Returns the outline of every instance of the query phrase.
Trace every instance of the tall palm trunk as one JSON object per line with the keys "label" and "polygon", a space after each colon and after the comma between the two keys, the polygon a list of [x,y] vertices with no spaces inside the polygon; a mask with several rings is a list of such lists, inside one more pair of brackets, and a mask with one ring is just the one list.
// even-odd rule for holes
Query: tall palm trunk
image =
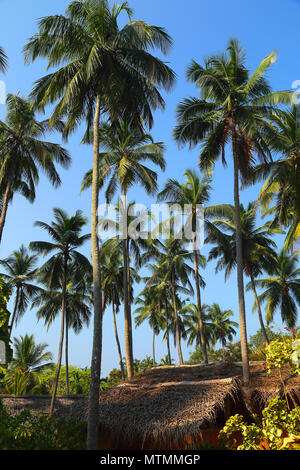
{"label": "tall palm trunk", "polygon": [[69,329],[68,324],[68,317],[66,313],[65,320],[66,329],[65,334],[65,357],[66,375],[66,392],[68,396],[70,394],[69,381],[69,369],[68,350]]}
{"label": "tall palm trunk", "polygon": [[97,218],[99,191],[99,151],[100,147],[99,142],[100,108],[101,107],[100,96],[97,96],[94,120],[94,138],[92,182],[91,230],[91,241],[92,261],[93,283],[94,324],[93,339],[91,366],[91,372],[88,415],[87,440],[87,450],[96,450],[98,446],[98,427],[99,405],[99,397],[101,366],[102,342],[102,298],[101,283],[100,260],[99,247],[97,233],[98,216]]}
{"label": "tall palm trunk", "polygon": [[262,332],[264,337],[267,344],[269,344],[269,340],[267,334],[264,324],[261,309],[259,299],[256,291],[254,279],[252,272],[251,271],[250,275],[252,290],[254,295],[258,313],[259,320],[261,327]]}
{"label": "tall palm trunk", "polygon": [[19,300],[19,291],[20,287],[17,286],[15,302],[14,307],[13,313],[10,326],[9,329],[9,340],[11,337],[12,331],[14,324],[17,312]]}
{"label": "tall palm trunk", "polygon": [[122,378],[124,381],[125,377],[125,374],[123,362],[122,357],[121,348],[119,339],[118,334],[116,319],[115,306],[114,302],[112,302],[113,317],[113,321],[115,337],[118,351],[120,367],[121,371]]}
{"label": "tall palm trunk", "polygon": [[153,325],[152,330],[152,336],[153,334],[152,343],[153,359],[153,368],[157,367],[156,366],[155,357],[155,329]]}
{"label": "tall palm trunk", "polygon": [[62,304],[61,321],[61,325],[58,356],[57,362],[56,371],[53,388],[50,407],[50,417],[53,413],[54,409],[57,390],[59,377],[60,373],[62,357],[63,347],[64,332],[65,320],[66,298],[66,291],[67,269],[67,261],[65,257],[64,263],[62,291]]}
{"label": "tall palm trunk", "polygon": [[183,365],[183,359],[181,346],[180,333],[179,328],[178,315],[176,302],[175,287],[174,276],[172,273],[171,282],[171,287],[173,303],[174,313],[175,324],[176,332],[176,341],[180,365]]}
{"label": "tall palm trunk", "polygon": [[132,327],[131,316],[129,306],[130,299],[129,298],[128,272],[129,268],[128,264],[129,258],[128,254],[127,225],[127,197],[126,192],[127,191],[123,190],[123,218],[122,222],[123,242],[123,258],[124,268],[123,272],[124,280],[124,326],[125,348],[126,365],[127,369],[127,374],[128,378],[132,377],[134,373],[133,366],[132,341]]}
{"label": "tall palm trunk", "polygon": [[170,366],[171,364],[172,359],[171,356],[170,347],[169,330],[169,312],[167,299],[165,299],[166,317],[166,336],[167,346],[168,360]]}
{"label": "tall palm trunk", "polygon": [[1,243],[3,232],[4,227],[6,219],[7,212],[10,194],[11,190],[11,185],[9,181],[8,183],[5,190],[5,192],[3,198],[2,209],[0,219],[0,243]]}
{"label": "tall palm trunk", "polygon": [[199,323],[200,341],[201,345],[205,364],[208,364],[208,360],[206,344],[204,333],[203,315],[201,303],[200,284],[198,269],[198,254],[197,250],[194,250],[194,259],[195,279],[196,285],[197,299],[197,303],[199,319],[198,325]]}
{"label": "tall palm trunk", "polygon": [[246,320],[245,306],[244,291],[243,270],[242,242],[242,238],[240,216],[239,184],[239,176],[238,157],[236,149],[235,132],[233,132],[232,141],[234,165],[234,198],[236,221],[236,247],[237,269],[237,282],[238,290],[239,312],[240,339],[241,343],[242,366],[243,370],[243,379],[245,384],[249,384],[250,377],[248,353],[247,341]]}

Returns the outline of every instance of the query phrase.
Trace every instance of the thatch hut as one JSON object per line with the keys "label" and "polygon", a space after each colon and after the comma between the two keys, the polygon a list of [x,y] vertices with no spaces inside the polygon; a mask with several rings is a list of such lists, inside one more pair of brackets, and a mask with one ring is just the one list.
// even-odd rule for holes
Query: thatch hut
{"label": "thatch hut", "polygon": [[[99,448],[106,450],[170,450],[184,449],[186,438],[195,443],[208,439],[215,444],[217,434],[231,415],[238,413],[242,414],[246,420],[251,421],[251,412],[259,413],[266,405],[269,399],[279,395],[283,397],[285,392],[292,407],[300,404],[300,377],[292,375],[287,367],[283,372],[285,386],[284,390],[278,373],[274,372],[267,377],[265,362],[250,362],[251,380],[249,387],[243,386],[241,363],[159,367],[146,371],[121,384],[100,393],[99,434]],[[83,397],[57,397],[56,416],[70,417],[80,421],[87,421],[87,399]],[[25,406],[37,411],[49,409],[50,397],[19,398],[15,397],[5,397],[2,402],[15,412]]]}

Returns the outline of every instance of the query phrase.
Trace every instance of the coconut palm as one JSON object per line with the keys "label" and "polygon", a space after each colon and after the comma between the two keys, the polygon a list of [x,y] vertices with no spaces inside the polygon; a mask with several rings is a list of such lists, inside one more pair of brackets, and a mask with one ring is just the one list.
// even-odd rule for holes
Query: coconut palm
{"label": "coconut palm", "polygon": [[84,277],[86,272],[90,271],[91,267],[87,258],[77,250],[90,238],[90,234],[81,235],[82,228],[87,224],[87,219],[83,216],[81,211],[77,210],[75,214],[69,217],[62,209],[56,208],[53,210],[54,216],[54,220],[50,224],[40,221],[35,222],[35,225],[47,231],[53,242],[43,241],[34,241],[30,243],[30,248],[40,254],[44,256],[54,253],[44,264],[39,270],[38,279],[47,286],[48,290],[61,288],[61,325],[56,373],[55,377],[50,408],[50,414],[52,414],[54,407],[62,357],[62,351],[64,335],[66,312],[67,288],[68,277],[70,274],[71,265],[73,268],[74,276]]}
{"label": "coconut palm", "polygon": [[[256,228],[256,203],[250,202],[246,208],[240,203],[240,215],[243,253],[243,268],[245,275],[250,278],[249,288],[253,291],[260,324],[266,343],[269,343],[269,341],[264,323],[259,300],[256,289],[255,280],[258,276],[261,276],[264,271],[269,270],[274,262],[276,244],[271,238],[274,233],[274,228],[270,227],[270,222]],[[225,281],[236,267],[237,263],[236,258],[236,219],[235,208],[231,205],[216,205],[207,209],[207,214],[216,216],[211,222],[207,222],[208,235],[206,241],[215,245],[209,252],[208,260],[217,259],[216,272],[225,268]]]}
{"label": "coconut palm", "polygon": [[[177,181],[173,179],[168,179],[163,189],[158,195],[158,200],[161,201],[166,200],[170,205],[175,204],[179,204],[183,209],[186,204],[192,208],[192,225],[195,232],[196,225],[196,217],[199,216],[199,206],[201,206],[208,202],[211,189],[211,173],[205,173],[201,179],[195,171],[191,170],[187,170],[185,173],[185,181],[182,185]],[[200,255],[198,249],[194,248],[194,261],[195,279],[197,298],[197,302],[199,313],[199,329],[203,354],[205,363],[208,363],[205,338],[202,312],[200,287],[205,287],[205,283],[199,272],[199,266],[205,267],[206,261],[204,256]]]}
{"label": "coconut palm", "polygon": [[249,383],[249,369],[243,275],[242,254],[242,245],[239,206],[239,178],[246,181],[256,157],[263,162],[267,161],[272,157],[268,143],[273,134],[275,139],[276,134],[268,120],[278,103],[289,104],[293,96],[289,91],[273,92],[264,75],[276,59],[276,50],[265,58],[251,76],[245,64],[245,53],[237,40],[231,38],[225,52],[207,58],[203,66],[193,60],[187,71],[187,79],[196,84],[201,94],[200,98],[189,98],[182,101],[177,108],[178,124],[174,131],[174,136],[179,144],[201,145],[200,168],[205,169],[215,164],[217,158],[221,155],[223,164],[226,164],[226,144],[231,144],[234,171],[234,202],[236,213],[237,234],[236,238],[237,276],[239,307],[239,318],[244,382]]}
{"label": "coconut palm", "polygon": [[[129,189],[133,186],[140,184],[148,194],[153,194],[158,190],[157,181],[157,173],[145,165],[145,161],[156,165],[163,170],[165,169],[165,161],[163,156],[164,148],[162,142],[154,142],[150,134],[142,133],[139,128],[132,127],[130,121],[123,120],[113,125],[103,124],[100,129],[100,144],[103,148],[104,152],[100,154],[101,161],[99,179],[101,188],[105,180],[108,180],[105,194],[107,202],[111,202],[119,184],[121,190],[123,207],[122,208],[122,213],[127,215],[127,194]],[[126,232],[123,236],[124,282],[124,287],[125,345],[128,377],[130,378],[133,373],[133,357],[132,342],[131,319],[131,304],[129,300],[129,295],[130,287],[128,283],[130,266],[129,261],[129,248]],[[92,185],[92,169],[85,176],[83,181],[82,190]]]}
{"label": "coconut palm", "polygon": [[274,226],[282,226],[288,229],[284,247],[288,250],[296,242],[300,234],[300,171],[299,167],[300,159],[300,142],[299,113],[298,106],[295,105],[290,108],[283,110],[281,109],[274,112],[271,117],[271,121],[278,131],[278,138],[275,142],[275,150],[280,154],[280,158],[275,161],[257,166],[254,170],[250,183],[264,182],[258,198],[261,205],[263,216],[270,215],[274,216]]}
{"label": "coconut palm", "polygon": [[[108,0],[74,0],[68,5],[65,15],[57,15],[44,18],[39,22],[39,33],[33,36],[25,48],[25,57],[27,62],[35,60],[38,56],[48,58],[48,66],[62,67],[37,82],[32,93],[41,107],[59,100],[53,114],[53,123],[60,115],[67,115],[66,136],[83,120],[87,122],[87,134],[93,129],[93,164],[91,226],[94,300],[94,329],[91,371],[91,388],[89,398],[88,436],[87,443],[89,449],[97,449],[97,437],[100,372],[100,362],[102,343],[102,315],[101,280],[97,234],[97,220],[99,177],[99,124],[102,115],[106,114],[112,121],[117,118],[130,116],[137,123],[151,126],[153,122],[152,110],[165,107],[159,88],[169,89],[174,81],[174,73],[164,62],[150,53],[151,49],[157,48],[165,55],[172,41],[167,33],[163,28],[150,25],[143,21],[130,21],[133,13],[126,2],[110,7]],[[121,30],[118,24],[119,16],[122,12],[126,12],[130,20]]]}
{"label": "coconut palm", "polygon": [[[39,180],[39,168],[43,171],[54,187],[60,186],[61,182],[54,163],[59,163],[62,167],[66,168],[70,165],[71,159],[67,150],[56,144],[44,140],[46,132],[50,130],[48,120],[40,121],[37,120],[34,106],[31,102],[16,95],[8,94],[6,102],[7,109],[5,122],[0,120],[0,186],[3,198],[0,219],[0,242],[1,240],[6,218],[9,203],[12,202],[14,194],[18,192],[32,203],[36,198],[35,188]],[[62,123],[58,121],[52,130],[62,130]]]}
{"label": "coconut palm", "polygon": [[12,330],[26,311],[30,301],[34,295],[35,295],[42,290],[34,284],[36,272],[36,266],[38,258],[36,254],[32,254],[23,244],[19,249],[15,251],[7,258],[0,261],[1,266],[5,268],[5,273],[0,274],[7,282],[14,291],[15,289],[15,295],[13,312],[10,320],[9,331],[9,337],[11,337]]}
{"label": "coconut palm", "polygon": [[164,241],[164,243],[159,240],[155,241],[144,256],[144,260],[153,259],[155,260],[157,266],[149,280],[147,285],[151,285],[152,282],[157,282],[158,278],[160,281],[160,287],[168,285],[173,304],[174,316],[174,323],[176,331],[176,341],[178,352],[180,365],[184,364],[183,363],[180,330],[180,319],[178,315],[177,300],[178,285],[185,287],[187,287],[189,293],[193,294],[193,289],[189,277],[193,272],[193,270],[189,264],[193,259],[191,252],[186,249],[186,243],[183,239],[169,238]]}
{"label": "coconut palm", "polygon": [[[199,322],[199,314],[198,305],[193,303],[189,303],[183,307],[181,311],[184,323],[185,331],[188,338],[187,344],[191,345],[195,342],[196,349],[199,349],[201,346],[201,338]],[[205,341],[208,346],[211,341],[211,333],[212,325],[208,321],[207,316],[202,313],[203,327],[204,331]],[[203,354],[204,361],[206,364],[206,360]],[[201,352],[203,353],[203,348]]]}
{"label": "coconut palm", "polygon": [[4,393],[7,393],[15,395],[23,395],[35,393],[40,391],[41,382],[40,377],[40,373],[43,369],[48,368],[52,365],[52,354],[48,351],[46,351],[48,345],[44,343],[40,344],[35,343],[34,335],[29,335],[27,334],[18,338],[14,338],[14,356],[13,360],[9,363],[4,382]]}
{"label": "coconut palm", "polygon": [[229,318],[234,315],[232,310],[222,310],[218,303],[214,303],[211,305],[207,305],[203,306],[205,313],[210,324],[212,340],[214,346],[219,340],[224,352],[227,340],[232,341],[233,337],[236,333],[235,329],[239,324]]}
{"label": "coconut palm", "polygon": [[138,297],[135,302],[138,306],[134,312],[135,316],[136,314],[135,321],[136,327],[141,325],[145,320],[147,320],[152,330],[152,341],[153,363],[153,367],[156,367],[155,354],[155,336],[159,334],[162,328],[163,322],[160,299],[160,293],[156,291],[155,287],[150,286],[142,291]]}
{"label": "coconut palm", "polygon": [[[89,325],[92,306],[92,292],[90,287],[86,280],[82,278],[78,280],[78,275],[72,263],[68,268],[65,297],[65,355],[66,377],[66,384],[67,394],[69,394],[69,363],[68,359],[69,343],[69,330],[72,329],[75,334],[79,334],[83,327]],[[39,307],[36,313],[38,321],[43,319],[47,330],[55,320],[60,313],[63,300],[63,289],[59,282],[58,288],[48,290],[44,290],[36,295],[33,299],[31,304],[31,308]]]}
{"label": "coconut palm", "polygon": [[[103,294],[103,315],[105,311],[108,303],[112,305],[114,331],[119,357],[119,361],[121,370],[122,378],[125,379],[125,373],[117,327],[116,315],[119,311],[121,303],[124,298],[124,272],[122,248],[119,244],[114,243],[114,240],[108,240],[108,242],[102,244],[100,253],[101,257],[102,286]],[[132,286],[134,282],[139,282],[140,279],[137,272],[134,268],[130,267],[130,289],[129,294],[130,302],[133,302],[133,291]]]}
{"label": "coconut palm", "polygon": [[273,268],[269,271],[270,276],[264,279],[260,279],[255,281],[256,286],[264,290],[262,294],[258,295],[261,302],[266,302],[266,317],[268,323],[272,321],[276,312],[279,311],[283,322],[290,328],[294,328],[296,324],[298,313],[298,309],[300,305],[300,269],[297,267],[299,259],[296,253],[290,255],[282,249],[279,254],[275,257]]}

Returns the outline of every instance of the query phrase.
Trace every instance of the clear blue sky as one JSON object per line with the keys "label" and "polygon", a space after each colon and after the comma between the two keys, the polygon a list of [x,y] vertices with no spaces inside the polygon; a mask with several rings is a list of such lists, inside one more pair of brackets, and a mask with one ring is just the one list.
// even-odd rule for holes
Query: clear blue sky
{"label": "clear blue sky", "polygon": [[[237,37],[246,49],[249,69],[253,70],[263,58],[276,48],[279,54],[278,61],[268,75],[274,90],[290,89],[293,81],[300,78],[300,64],[295,53],[300,42],[299,20],[300,14],[300,2],[293,0],[246,0],[242,2],[238,0],[214,0],[208,1],[190,0],[183,2],[176,0],[132,0],[128,2],[135,12],[135,19],[141,19],[153,24],[165,27],[174,40],[174,46],[167,59],[178,76],[177,85],[171,93],[165,94],[166,110],[156,114],[155,125],[152,132],[155,139],[166,143],[167,171],[158,178],[161,187],[169,176],[182,181],[184,170],[197,167],[198,151],[185,148],[179,151],[171,136],[175,121],[176,104],[183,98],[196,93],[195,87],[185,82],[185,71],[192,58],[200,62],[208,55],[224,50],[230,37]],[[55,191],[42,176],[38,187],[36,203],[31,204],[17,195],[10,207],[0,249],[0,258],[6,257],[23,243],[27,245],[32,240],[45,239],[45,233],[32,226],[35,220],[51,221],[53,207],[62,207],[71,215],[78,209],[83,210],[86,215],[90,214],[90,192],[79,195],[82,176],[91,167],[92,157],[91,148],[80,145],[81,133],[77,132],[66,145],[72,156],[73,162],[70,170],[60,172],[64,184]],[[64,12],[69,1],[55,0],[48,2],[40,0],[0,0],[0,15],[1,19],[0,42],[9,57],[9,69],[7,75],[0,78],[6,81],[7,93],[19,93],[24,96],[30,92],[33,82],[46,73],[46,63],[40,60],[28,67],[23,64],[22,49],[28,38],[37,31],[37,18]],[[202,293],[203,303],[217,302],[224,308],[231,308],[235,313],[234,320],[238,320],[236,280],[235,273],[225,285],[223,272],[215,276],[214,263],[210,263],[203,274],[208,285]],[[55,323],[47,332],[42,323],[36,323],[35,311],[29,310],[14,331],[15,336],[34,332],[37,342],[47,342],[56,359],[58,346],[59,322]],[[233,203],[232,168],[230,164],[225,170],[218,162],[215,173],[211,203]],[[92,326],[76,336],[70,334],[70,363],[82,367],[90,365],[92,330]],[[117,353],[113,333],[111,311],[105,312],[103,343],[103,375],[118,366]],[[151,355],[151,331],[146,325],[134,331],[135,357],[141,359],[147,354]],[[246,295],[248,336],[258,331],[257,317],[251,312],[253,301],[251,294]],[[245,203],[256,198],[259,188],[254,187],[243,192],[240,199]],[[139,187],[129,195],[138,202],[151,203]],[[159,359],[166,354],[166,347],[158,336],[157,343],[157,355]],[[121,340],[123,346],[123,324],[121,312],[118,318]],[[0,120],[5,117],[5,106],[0,104]],[[188,359],[189,349],[183,347],[184,358]],[[173,349],[173,356],[177,360],[177,352]],[[85,251],[89,256],[89,245]],[[56,141],[61,142],[58,135]],[[280,325],[280,317],[276,319]]]}

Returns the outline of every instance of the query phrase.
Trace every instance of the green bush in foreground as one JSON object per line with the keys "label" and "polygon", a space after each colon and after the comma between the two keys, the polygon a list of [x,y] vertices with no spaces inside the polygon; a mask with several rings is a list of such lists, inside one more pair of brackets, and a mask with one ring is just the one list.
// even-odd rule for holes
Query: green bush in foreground
{"label": "green bush in foreground", "polygon": [[14,417],[4,405],[0,402],[0,450],[85,450],[85,424],[73,422],[70,420],[64,421],[50,417],[45,413],[33,414],[27,408]]}

